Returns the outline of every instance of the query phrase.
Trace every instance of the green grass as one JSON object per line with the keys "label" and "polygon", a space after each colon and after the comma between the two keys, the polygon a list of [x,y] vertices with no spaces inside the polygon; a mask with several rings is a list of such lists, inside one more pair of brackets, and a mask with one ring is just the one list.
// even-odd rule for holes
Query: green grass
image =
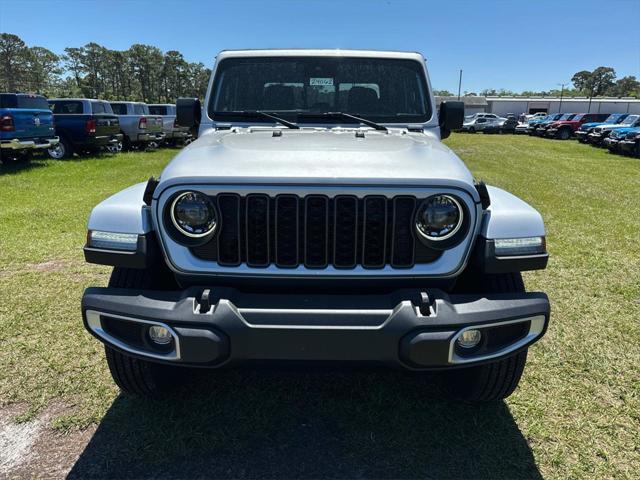
{"label": "green grass", "polygon": [[548,270],[524,275],[529,289],[546,291],[552,300],[552,322],[546,337],[532,348],[520,388],[503,404],[479,407],[445,403],[427,384],[423,390],[412,389],[410,378],[386,373],[353,374],[240,372],[204,376],[187,391],[165,401],[151,403],[119,397],[106,368],[100,344],[83,331],[78,302],[85,286],[106,284],[109,269],[85,264],[81,253],[88,214],[94,205],[115,191],[158,174],[175,151],[166,150],[63,162],[37,160],[28,168],[0,167],[0,403],[23,403],[30,406],[25,418],[56,402],[68,407],[52,424],[63,433],[95,424],[100,426],[72,473],[79,475],[150,475],[260,477],[332,477],[633,478],[640,469],[640,174],[640,162],[576,143],[510,136],[455,135],[446,142],[464,159],[476,177],[513,192],[540,210],[546,221],[551,258]]}

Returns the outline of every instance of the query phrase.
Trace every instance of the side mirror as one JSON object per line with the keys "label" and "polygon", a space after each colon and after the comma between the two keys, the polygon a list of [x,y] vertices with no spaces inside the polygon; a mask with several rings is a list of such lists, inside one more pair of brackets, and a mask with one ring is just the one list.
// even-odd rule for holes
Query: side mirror
{"label": "side mirror", "polygon": [[447,102],[442,102],[439,111],[439,123],[442,140],[443,139],[447,138],[450,134],[452,130],[456,130],[461,128],[464,120],[464,102],[456,101],[451,101]]}
{"label": "side mirror", "polygon": [[176,121],[178,125],[189,128],[198,127],[201,119],[201,104],[198,98],[178,98],[176,105]]}

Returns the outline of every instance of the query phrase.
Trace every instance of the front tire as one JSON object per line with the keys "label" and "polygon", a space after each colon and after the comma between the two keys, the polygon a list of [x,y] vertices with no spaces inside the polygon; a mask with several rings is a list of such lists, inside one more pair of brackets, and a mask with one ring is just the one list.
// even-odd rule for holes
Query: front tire
{"label": "front tire", "polygon": [[[462,368],[445,373],[442,378],[443,387],[450,397],[456,400],[468,402],[488,402],[499,401],[506,398],[513,393],[517,386],[523,373],[527,356],[527,348],[518,353],[498,361],[477,366]],[[522,293],[526,291],[520,272],[500,274],[470,274],[462,286],[462,290],[466,291],[475,286],[476,293]]]}
{"label": "front tire", "polygon": [[[179,387],[189,377],[185,375],[186,368],[156,363],[133,357],[105,345],[105,353],[108,366],[113,379],[124,394],[153,398],[172,391]],[[169,272],[164,269],[156,271],[114,267],[108,287],[118,288],[141,289],[168,289],[175,288],[175,281]]]}
{"label": "front tire", "polygon": [[571,130],[567,128],[562,128],[558,134],[558,138],[561,140],[568,140],[571,136]]}

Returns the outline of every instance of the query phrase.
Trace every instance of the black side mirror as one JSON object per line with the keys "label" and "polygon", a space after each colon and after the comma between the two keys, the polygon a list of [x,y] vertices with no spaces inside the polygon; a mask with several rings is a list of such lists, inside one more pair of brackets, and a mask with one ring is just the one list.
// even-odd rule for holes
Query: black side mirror
{"label": "black side mirror", "polygon": [[191,128],[199,126],[201,119],[201,104],[198,98],[178,98],[176,105],[176,122],[181,126]]}
{"label": "black side mirror", "polygon": [[462,127],[464,119],[464,102],[456,101],[441,102],[439,113],[439,123],[442,140],[443,139],[447,138],[450,134],[452,130],[456,130]]}

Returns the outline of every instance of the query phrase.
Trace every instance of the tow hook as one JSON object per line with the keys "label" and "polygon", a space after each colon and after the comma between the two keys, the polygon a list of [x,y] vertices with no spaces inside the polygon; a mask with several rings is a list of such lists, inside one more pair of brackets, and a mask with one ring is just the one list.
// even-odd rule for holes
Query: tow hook
{"label": "tow hook", "polygon": [[433,302],[429,296],[427,292],[420,292],[420,302],[419,309],[420,313],[424,316],[430,316],[433,312],[432,306]]}
{"label": "tow hook", "polygon": [[202,293],[199,302],[199,308],[198,313],[203,314],[207,313],[211,310],[212,304],[211,306],[211,301],[210,299],[211,293],[210,289],[205,289]]}

